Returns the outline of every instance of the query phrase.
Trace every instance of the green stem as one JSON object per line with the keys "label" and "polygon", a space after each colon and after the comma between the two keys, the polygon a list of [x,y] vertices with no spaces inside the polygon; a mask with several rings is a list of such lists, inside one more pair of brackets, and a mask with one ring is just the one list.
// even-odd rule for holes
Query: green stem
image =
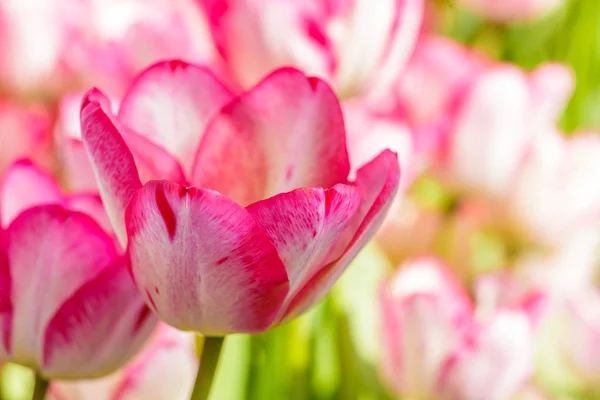
{"label": "green stem", "polygon": [[223,343],[224,337],[206,337],[204,340],[202,354],[194,387],[190,400],[204,400],[208,399],[212,383],[215,373]]}
{"label": "green stem", "polygon": [[46,393],[48,389],[49,385],[49,381],[42,377],[36,371],[35,377],[34,392],[33,390],[32,400],[44,400],[46,397]]}

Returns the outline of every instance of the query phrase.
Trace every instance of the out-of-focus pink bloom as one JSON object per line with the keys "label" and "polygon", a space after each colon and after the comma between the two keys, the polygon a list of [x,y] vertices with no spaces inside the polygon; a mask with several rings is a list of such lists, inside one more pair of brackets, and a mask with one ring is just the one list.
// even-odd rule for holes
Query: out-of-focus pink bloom
{"label": "out-of-focus pink bloom", "polygon": [[50,400],[185,400],[189,399],[198,365],[198,360],[195,348],[195,335],[178,331],[162,323],[140,353],[127,365],[109,376],[95,380],[71,382],[54,382],[51,388]]}
{"label": "out-of-focus pink bloom", "polygon": [[[326,83],[289,68],[277,70],[249,91],[235,97],[208,71],[193,65],[172,61],[155,65],[140,75],[122,102],[117,116],[111,116],[106,99],[97,91],[91,91],[83,102],[81,117],[84,143],[90,155],[103,199],[116,232],[123,244],[127,242],[135,281],[148,302],[164,321],[184,330],[196,330],[209,335],[220,335],[232,332],[256,332],[295,317],[323,297],[348,264],[379,227],[398,187],[399,169],[397,156],[386,150],[356,172],[356,181],[350,184],[346,179],[350,171],[342,113],[337,98]],[[137,171],[143,171],[145,160],[157,161],[157,154],[176,160],[171,179],[192,187],[173,182],[152,180],[142,187],[142,181],[165,177],[164,172],[149,168],[150,176],[140,178]]]}
{"label": "out-of-focus pink bloom", "polygon": [[494,0],[459,0],[458,3],[470,9],[480,15],[493,21],[510,23],[511,22],[517,22],[541,16],[557,8],[563,4],[565,0],[504,0],[500,1]]}
{"label": "out-of-focus pink bloom", "polygon": [[0,99],[0,172],[4,171],[8,165],[20,158],[30,158],[49,169],[52,165],[51,149],[52,145],[51,124],[51,118],[47,110],[38,105],[23,105]]}
{"label": "out-of-focus pink bloom", "polygon": [[502,307],[484,317],[474,313],[473,305],[458,282],[443,265],[432,259],[420,259],[401,266],[395,276],[383,286],[381,299],[383,323],[382,330],[384,347],[382,351],[384,377],[392,389],[399,395],[417,399],[428,399],[432,398],[464,400],[504,400],[517,393],[533,374],[533,347],[532,328],[526,312],[517,307]]}
{"label": "out-of-focus pink bloom", "polygon": [[395,81],[411,52],[419,30],[423,8],[423,0],[381,0],[374,2],[367,0],[336,0],[332,1],[296,0],[273,1],[269,0],[198,0],[204,7],[209,17],[215,42],[232,73],[243,86],[250,87],[274,68],[291,65],[330,81],[338,93],[346,97],[365,92],[378,93],[387,90],[390,84]]}
{"label": "out-of-focus pink bloom", "polygon": [[398,95],[407,118],[413,126],[423,129],[435,127],[443,128],[447,124],[458,99],[484,69],[485,64],[489,63],[484,58],[465,48],[452,40],[442,37],[427,34],[421,36],[418,41],[413,54],[404,72],[401,76],[398,88]]}
{"label": "out-of-focus pink bloom", "polygon": [[121,256],[114,240],[93,218],[82,212],[73,210],[94,208],[87,197],[60,198],[56,185],[30,164],[18,163],[7,171],[1,190],[1,199],[3,224],[2,253],[0,260],[0,333],[0,360],[10,361],[34,368],[47,378],[89,378],[103,376],[120,367],[134,355],[152,331],[156,320],[139,294],[130,276],[127,257]]}
{"label": "out-of-focus pink bloom", "polygon": [[573,88],[572,75],[565,67],[555,64],[546,64],[527,74],[515,67],[508,65],[492,66],[478,76],[464,92],[462,97],[455,109],[452,122],[448,129],[446,163],[443,167],[459,185],[468,190],[479,190],[496,195],[506,195],[521,167],[524,163],[536,136],[552,127],[566,103]]}
{"label": "out-of-focus pink bloom", "polygon": [[0,49],[0,87],[15,92],[40,95],[51,95],[71,89],[83,89],[95,84],[119,94],[134,74],[151,63],[163,58],[181,57],[193,61],[211,61],[214,53],[207,24],[198,7],[190,0],[83,0],[74,2],[67,0],[8,0],[0,3],[0,35],[2,42]]}
{"label": "out-of-focus pink bloom", "polygon": [[567,364],[580,376],[589,387],[596,391],[600,391],[600,349],[598,345],[600,338],[600,293],[597,288],[582,291],[570,299],[567,307],[565,325],[566,331],[562,337],[562,346]]}

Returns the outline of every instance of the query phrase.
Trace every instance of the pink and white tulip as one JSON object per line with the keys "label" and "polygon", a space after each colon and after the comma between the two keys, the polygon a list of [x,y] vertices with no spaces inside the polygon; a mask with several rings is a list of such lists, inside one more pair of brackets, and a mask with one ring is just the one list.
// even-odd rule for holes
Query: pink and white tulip
{"label": "pink and white tulip", "polygon": [[505,23],[521,22],[522,21],[542,16],[560,7],[566,1],[562,0],[504,0],[500,1],[492,0],[459,0],[458,3],[466,7],[485,18],[498,22]]}
{"label": "pink and white tulip", "polygon": [[526,312],[518,308],[502,307],[487,316],[480,316],[461,285],[442,264],[432,259],[421,259],[403,265],[393,277],[382,286],[381,298],[383,347],[382,352],[382,372],[387,383],[396,394],[416,399],[503,400],[515,395],[533,375],[533,340],[531,323]]}
{"label": "pink and white tulip", "polygon": [[[83,140],[92,161],[102,197],[118,237],[128,246],[134,279],[148,303],[164,321],[180,329],[199,331],[208,335],[222,335],[233,332],[257,332],[297,316],[324,296],[349,263],[379,227],[398,187],[399,169],[397,158],[391,151],[385,151],[356,172],[356,182],[346,181],[350,171],[342,113],[337,99],[327,84],[291,68],[277,70],[247,92],[234,97],[207,69],[177,61],[159,63],[141,74],[125,97],[116,116],[110,114],[106,98],[93,89],[84,100],[81,113]],[[175,161],[176,168],[156,168],[159,157]]]}
{"label": "pink and white tulip", "polygon": [[0,329],[2,336],[0,343],[0,360],[18,363],[36,369],[43,377],[68,379],[99,377],[116,370],[132,357],[152,332],[156,319],[145,304],[131,279],[127,257],[122,256],[112,236],[106,233],[94,218],[78,210],[90,210],[97,213],[103,213],[99,199],[83,196],[61,197],[55,182],[28,162],[14,164],[7,172],[1,189],[2,221],[2,256],[0,264]]}
{"label": "pink and white tulip", "polygon": [[82,0],[75,4],[68,0],[8,0],[0,3],[0,30],[2,41],[0,48],[0,87],[11,92],[27,95],[52,96],[71,90],[82,89],[97,85],[119,94],[134,75],[149,64],[166,57],[179,57],[194,61],[212,62],[215,52],[204,16],[192,0],[153,0],[149,1],[133,0]]}
{"label": "pink and white tulip", "polygon": [[374,3],[367,0],[320,1],[314,0],[287,0],[283,1],[261,0],[196,0],[203,5],[209,18],[216,45],[234,77],[246,88],[255,84],[272,69],[284,66],[294,66],[316,76],[327,79],[342,96],[347,97],[367,92],[380,93],[396,80],[411,52],[419,31],[423,8],[423,0],[381,0]]}
{"label": "pink and white tulip", "polygon": [[195,335],[179,331],[161,323],[145,346],[131,362],[116,372],[106,377],[94,380],[71,382],[54,382],[50,390],[50,400],[188,400],[191,392],[198,365],[198,359],[195,346]]}

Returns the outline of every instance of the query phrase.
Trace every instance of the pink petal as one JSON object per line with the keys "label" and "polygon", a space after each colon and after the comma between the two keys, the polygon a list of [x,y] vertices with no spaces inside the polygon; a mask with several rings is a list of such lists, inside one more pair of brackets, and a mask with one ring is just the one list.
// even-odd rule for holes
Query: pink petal
{"label": "pink petal", "polygon": [[126,207],[134,193],[142,187],[133,156],[119,132],[104,111],[100,103],[90,100],[91,92],[89,96],[84,99],[81,112],[81,125],[83,141],[92,162],[99,190],[114,230],[122,245],[126,245],[127,238],[124,217]]}
{"label": "pink petal", "polygon": [[247,209],[274,246],[285,266],[290,282],[290,289],[283,310],[287,305],[319,270],[342,255],[352,237],[346,229],[359,208],[360,194],[356,188],[340,184],[326,190],[319,188],[299,189],[251,204]]}
{"label": "pink petal", "polygon": [[3,251],[0,255],[0,360],[6,360],[10,351],[11,332],[12,328],[11,326],[13,313],[12,292],[11,288],[12,282],[11,273],[7,258]]}
{"label": "pink petal", "polygon": [[0,191],[0,199],[2,226],[6,227],[23,211],[36,205],[47,204],[64,204],[63,199],[58,185],[52,176],[41,170],[28,160],[20,160],[11,165],[7,170],[3,178],[2,185]]}
{"label": "pink petal", "polygon": [[157,319],[147,307],[134,284],[130,274],[126,257],[121,257],[111,266],[82,286],[65,301],[50,320],[44,333],[43,373],[54,378],[65,378],[74,377],[83,378],[100,377],[112,372],[121,366],[137,353],[156,325]]}
{"label": "pink petal", "polygon": [[137,77],[121,104],[118,116],[119,120],[130,128],[159,145],[175,156],[188,172],[191,168],[196,150],[201,140],[208,122],[233,96],[209,69],[179,61],[173,60],[160,62],[150,67]]}
{"label": "pink petal", "polygon": [[441,376],[439,386],[444,398],[452,400],[479,400],[483,399],[496,400],[508,399],[515,395],[533,375],[533,338],[530,325],[526,316],[520,312],[506,311],[501,311],[488,323],[476,329],[473,333],[474,338],[466,338],[463,347],[458,349],[447,361]]}
{"label": "pink petal", "polygon": [[9,226],[5,235],[6,253],[11,275],[11,300],[14,312],[11,324],[10,348],[11,358],[17,362],[39,366],[44,349],[44,332],[48,323],[64,303],[84,285],[94,279],[113,263],[117,256],[113,241],[91,218],[83,214],[66,210],[59,205],[44,205],[25,210]]}
{"label": "pink petal", "polygon": [[196,156],[192,180],[196,185],[217,190],[241,204],[246,204],[301,187],[330,187],[337,183],[344,182],[349,172],[349,163],[346,149],[343,119],[339,104],[331,89],[321,80],[307,77],[297,70],[286,68],[275,71],[255,87],[226,106],[209,126]]}
{"label": "pink petal", "polygon": [[127,228],[133,275],[146,300],[164,321],[182,330],[194,330],[209,335],[221,335],[233,332],[254,332],[263,330],[271,324],[288,290],[288,280],[285,268],[276,250],[249,213],[229,199],[212,190],[191,188],[164,181],[151,181],[134,197],[127,211]]}
{"label": "pink petal", "polygon": [[348,225],[344,234],[352,238],[347,248],[339,258],[329,264],[325,265],[310,278],[297,293],[295,297],[287,300],[288,307],[281,311],[284,319],[289,319],[298,315],[325,296],[338,278],[349,264],[380,227],[398,189],[400,172],[396,155],[389,150],[385,150],[371,162],[358,170],[357,175],[356,186],[361,198],[358,210]]}
{"label": "pink petal", "polygon": [[87,194],[78,194],[67,197],[64,204],[68,209],[84,213],[93,218],[103,229],[106,233],[112,232],[112,226],[105,209],[100,196],[96,194]]}

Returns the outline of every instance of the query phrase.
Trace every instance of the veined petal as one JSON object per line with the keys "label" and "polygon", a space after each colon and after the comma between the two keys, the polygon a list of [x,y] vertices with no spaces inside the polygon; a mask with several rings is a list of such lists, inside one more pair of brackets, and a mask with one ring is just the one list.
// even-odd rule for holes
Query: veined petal
{"label": "veined petal", "polygon": [[252,204],[246,208],[275,247],[286,269],[290,282],[290,290],[283,308],[296,296],[298,291],[324,266],[339,258],[351,239],[346,229],[351,222],[359,207],[361,196],[356,187],[340,184],[326,190],[319,188],[299,189]]}
{"label": "veined petal", "polygon": [[345,180],[349,172],[349,165],[342,114],[339,103],[331,89],[321,80],[307,77],[299,71],[285,67],[274,72],[248,92],[243,94],[222,109],[209,126],[196,155],[192,178],[193,184],[217,190],[243,205],[301,187],[330,187]]}
{"label": "veined petal", "polygon": [[50,320],[44,333],[44,349],[41,370],[43,374],[56,378],[77,376],[81,378],[87,378],[104,376],[120,367],[138,351],[152,332],[157,322],[157,318],[146,305],[139,293],[131,277],[128,266],[128,257],[118,257],[114,264],[86,284],[82,286],[65,301]]}
{"label": "veined petal", "polygon": [[100,103],[91,99],[93,91],[83,101],[81,113],[81,127],[83,141],[92,163],[99,190],[114,230],[122,245],[126,246],[127,240],[124,217],[127,205],[134,194],[142,186],[133,156],[117,129],[103,109]]}
{"label": "veined petal", "polygon": [[232,99],[233,95],[209,69],[176,60],[160,62],[150,67],[137,77],[122,102],[118,115],[120,121],[136,132],[164,148],[177,158],[187,172],[191,169],[196,150],[202,138],[207,124],[221,108]]}
{"label": "veined petal", "polygon": [[164,321],[182,330],[194,330],[209,335],[222,335],[234,332],[254,332],[266,329],[272,322],[288,291],[288,278],[284,266],[275,249],[260,227],[246,210],[226,197],[212,190],[186,187],[166,181],[151,181],[142,188],[131,201],[126,217],[133,276],[146,300]]}
{"label": "veined petal", "polygon": [[21,160],[14,163],[7,169],[3,179],[0,191],[0,199],[2,226],[6,227],[23,211],[36,205],[47,204],[64,204],[63,199],[60,189],[54,179],[48,174],[39,169],[30,160]]}
{"label": "veined petal", "polygon": [[373,160],[358,170],[355,185],[361,197],[358,209],[342,235],[349,235],[351,239],[347,247],[338,259],[322,267],[297,291],[295,297],[286,301],[287,309],[280,311],[284,321],[300,314],[323,297],[329,290],[348,265],[374,234],[381,225],[397,191],[399,183],[400,170],[396,155],[391,150],[385,150]]}
{"label": "veined petal", "polygon": [[74,294],[81,286],[94,279],[112,264],[117,255],[113,241],[94,220],[83,214],[67,210],[57,205],[45,205],[31,208],[21,213],[9,226],[5,234],[6,255],[11,274],[11,299],[13,306],[12,328],[10,338],[10,347],[11,359],[24,364],[37,365],[43,354],[43,339],[46,326],[64,302]]}

